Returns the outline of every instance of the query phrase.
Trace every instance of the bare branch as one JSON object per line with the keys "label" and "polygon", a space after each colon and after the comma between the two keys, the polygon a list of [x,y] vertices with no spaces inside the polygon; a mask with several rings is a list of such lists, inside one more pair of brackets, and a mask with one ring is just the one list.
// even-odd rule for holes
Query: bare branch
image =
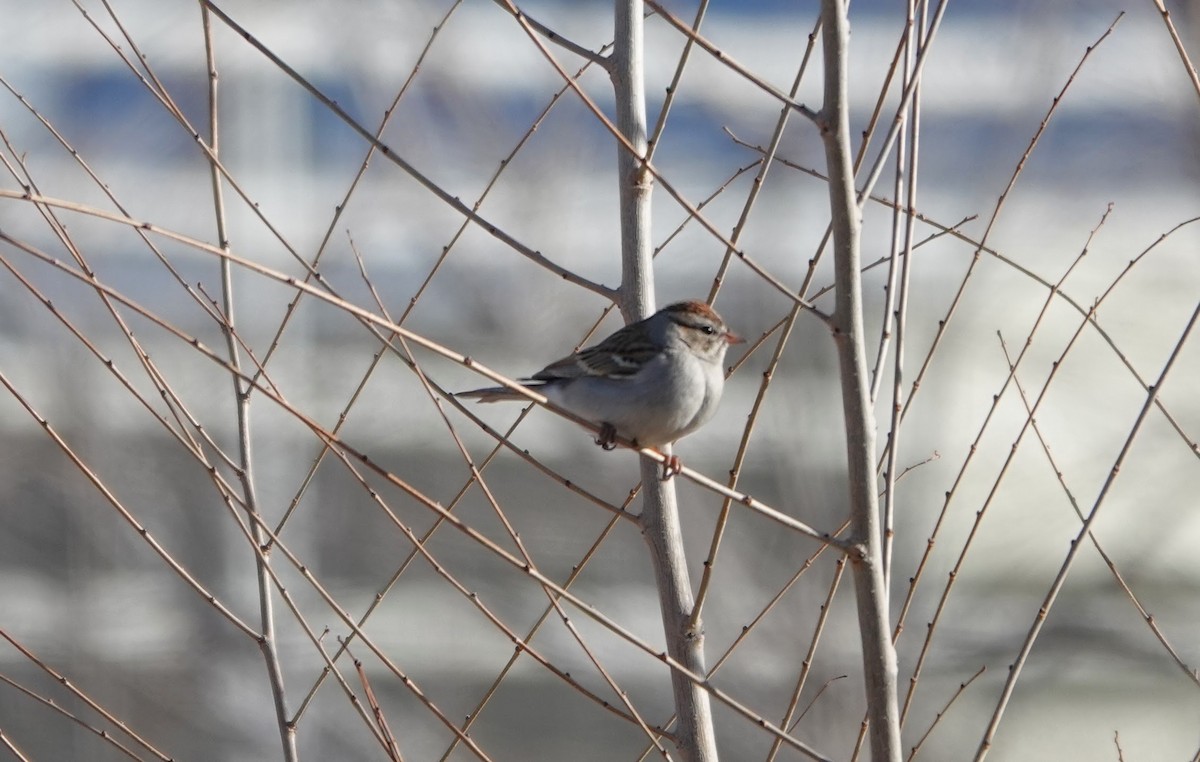
{"label": "bare branch", "polygon": [[227,25],[324,105],[390,161],[399,167],[439,199],[490,234],[530,260],[567,281],[583,287],[608,299],[615,299],[615,290],[584,278],[555,263],[541,253],[520,242],[438,185],[363,127],[333,100],[328,97],[266,46],[209,0],[200,1]]}
{"label": "bare branch", "polygon": [[990,749],[1008,702],[1014,692],[1017,681],[1039,634],[1072,568],[1085,539],[1091,531],[1103,505],[1162,387],[1193,330],[1200,318],[1200,304],[1198,304],[1184,328],[1157,379],[1151,386],[1129,433],[1077,535],[1072,541],[1066,557],[1032,621],[1029,631],[1010,669],[998,703],[981,741],[975,758],[977,762],[982,762]]}
{"label": "bare branch", "polygon": [[1191,60],[1180,36],[1174,24],[1170,13],[1162,0],[1153,0],[1153,1],[1161,16],[1187,74],[1198,97],[1200,97],[1200,75]]}
{"label": "bare branch", "polygon": [[820,125],[830,177],[829,190],[837,287],[833,327],[839,361],[846,443],[852,539],[862,550],[852,559],[872,753],[874,762],[900,762],[899,714],[896,695],[896,654],[890,635],[888,596],[883,563],[875,469],[875,422],[869,399],[869,376],[866,368],[860,254],[861,212],[855,194],[849,134],[848,57],[849,29],[844,0],[822,0],[822,31],[825,85]]}
{"label": "bare branch", "polygon": [[796,102],[793,98],[759,77],[743,65],[724,52],[694,29],[678,19],[654,0],[645,0],[645,5],[654,10],[656,15],[662,18],[690,40],[712,55],[717,60],[772,97],[814,122],[818,121],[817,113],[802,103]]}
{"label": "bare branch", "polygon": [[[250,386],[241,380],[241,357],[236,336],[232,266],[227,256],[219,259],[222,297],[222,330],[225,335],[229,362],[235,373],[230,374],[237,421],[238,443],[238,476],[242,490],[242,500],[246,510],[251,516],[250,526],[256,548],[266,547],[265,536],[258,525],[259,511],[252,451]],[[266,665],[284,757],[288,762],[299,762],[295,725],[291,724],[277,639],[268,553],[255,553],[259,601],[261,635],[258,641]],[[218,87],[219,80],[209,12],[201,5],[202,22],[208,76],[209,144],[213,157],[220,157],[220,125]],[[215,222],[220,249],[228,254],[230,248],[221,175],[215,162],[210,164]]]}
{"label": "bare branch", "polygon": [[496,4],[519,21],[526,23],[553,43],[608,71],[612,69],[612,61],[602,54],[590,50],[561,35],[519,8],[502,0],[493,0]]}

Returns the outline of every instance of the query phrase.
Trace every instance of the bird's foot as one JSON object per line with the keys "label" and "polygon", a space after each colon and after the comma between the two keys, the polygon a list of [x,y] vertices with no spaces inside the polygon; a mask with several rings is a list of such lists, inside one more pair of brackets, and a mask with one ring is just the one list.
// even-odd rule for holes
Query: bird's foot
{"label": "bird's foot", "polygon": [[596,444],[600,446],[607,451],[613,450],[616,446],[616,437],[617,433],[615,427],[608,423],[603,423],[600,428],[600,432],[595,440]]}
{"label": "bird's foot", "polygon": [[672,454],[666,458],[662,465],[662,471],[661,480],[665,482],[682,472],[683,465],[679,457]]}

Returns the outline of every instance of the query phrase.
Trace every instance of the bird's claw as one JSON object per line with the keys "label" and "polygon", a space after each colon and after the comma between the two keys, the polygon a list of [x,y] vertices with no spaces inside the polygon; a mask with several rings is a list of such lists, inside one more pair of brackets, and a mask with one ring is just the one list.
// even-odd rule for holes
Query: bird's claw
{"label": "bird's claw", "polygon": [[[614,426],[608,423],[602,423],[595,443],[607,451],[615,450],[617,433]],[[661,480],[665,482],[682,472],[683,465],[679,457],[672,454],[665,459],[662,465]],[[636,440],[632,440],[633,447],[640,447]]]}
{"label": "bird's claw", "polygon": [[683,465],[679,457],[672,454],[666,458],[662,465],[662,471],[661,480],[665,482],[682,472]]}
{"label": "bird's claw", "polygon": [[599,434],[595,441],[597,445],[601,446],[603,450],[610,451],[616,448],[616,437],[617,433],[614,427],[608,423],[603,423],[600,428]]}

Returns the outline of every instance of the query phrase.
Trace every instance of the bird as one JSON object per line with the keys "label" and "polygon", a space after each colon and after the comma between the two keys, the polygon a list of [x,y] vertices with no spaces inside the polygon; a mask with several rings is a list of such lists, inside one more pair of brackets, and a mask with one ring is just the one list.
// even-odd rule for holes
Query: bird
{"label": "bird", "polygon": [[[707,303],[697,299],[672,303],[644,319],[624,326],[597,344],[567,355],[521,381],[522,386],[541,394],[555,404],[601,427],[597,444],[610,451],[619,435],[640,447],[661,448],[698,429],[714,415],[723,392],[725,355],[730,345],[744,342]],[[508,387],[491,387],[460,392],[454,396],[486,402],[529,399]],[[663,480],[679,473],[682,466],[677,456],[671,455],[664,464]]]}

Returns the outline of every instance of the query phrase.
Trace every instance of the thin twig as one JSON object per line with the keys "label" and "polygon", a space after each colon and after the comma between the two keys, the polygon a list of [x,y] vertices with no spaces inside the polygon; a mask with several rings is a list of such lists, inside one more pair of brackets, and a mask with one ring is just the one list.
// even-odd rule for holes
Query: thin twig
{"label": "thin twig", "polygon": [[566,281],[573,283],[608,299],[613,299],[616,293],[615,289],[593,282],[557,264],[541,253],[522,243],[491,222],[440,186],[364,128],[340,106],[304,77],[210,0],[200,0],[202,4],[294,81],[302,87],[377,150],[384,157],[400,168],[448,206],[517,252]]}
{"label": "thin twig", "polygon": [[[804,658],[787,708],[779,726],[792,730],[803,715],[796,716],[796,709],[814,661],[819,643],[831,610],[833,601],[845,569],[845,558],[839,558],[836,563],[834,574],[824,601],[821,605],[808,648]],[[768,752],[767,762],[773,762],[781,747],[777,738]]]}
{"label": "thin twig", "polygon": [[981,741],[975,760],[981,762],[986,757],[1022,670],[1077,557],[1085,537],[1089,534],[1124,463],[1164,383],[1168,377],[1200,317],[1199,303],[1188,321],[1156,380],[1150,387],[1143,404],[1117,457],[1081,528],[1072,542],[1061,567],[1040,605],[1020,650],[1011,666],[995,710]]}
{"label": "thin twig", "polygon": [[404,762],[395,738],[387,722],[386,717],[375,695],[362,663],[351,654],[351,658],[378,729],[386,743],[385,750],[389,758],[395,762]]}
{"label": "thin twig", "polygon": [[[895,320],[895,350],[892,378],[892,403],[886,446],[888,464],[884,473],[883,546],[882,554],[886,589],[891,590],[895,528],[895,513],[899,440],[900,435],[909,296],[915,231],[915,213],[919,159],[921,114],[920,83],[915,81],[909,119],[907,166],[897,174],[904,177],[904,187],[897,179],[897,189],[902,190],[905,203],[903,218],[903,243],[893,246],[894,258],[902,258],[898,280],[893,266],[889,266],[888,307],[882,319],[884,326]],[[918,30],[911,46],[906,46],[905,69],[902,81],[906,89],[913,75],[909,63],[912,52],[925,44],[923,13],[920,23],[912,23],[915,15],[915,0],[909,0],[909,28]],[[879,355],[880,363],[886,354],[885,344],[888,332],[885,328]],[[894,288],[898,288],[896,311],[892,315],[891,302]],[[904,159],[904,152],[898,150],[897,163]],[[876,400],[877,386],[872,391],[871,399]],[[900,223],[902,219],[897,215],[893,222]],[[883,375],[878,368],[876,380]],[[922,2],[922,11],[928,7]]]}
{"label": "thin twig", "polygon": [[[1056,293],[1088,252],[1091,242],[1106,220],[1111,210],[1110,206],[1090,233],[1084,246],[1048,294],[1027,335],[1021,351],[996,394],[950,488],[946,493],[942,507],[926,542],[926,547],[914,573],[910,577],[908,589],[892,637],[898,639],[903,629],[910,609],[952,502],[964,480],[968,467],[973,463],[983,437],[989,426],[1011,381],[1032,345],[1033,339],[1049,311]],[[1022,427],[1015,439],[974,520],[953,567],[926,632],[925,638],[913,669],[901,714],[901,724],[905,721],[912,706],[919,678],[929,651],[936,628],[969,550],[1009,468],[1014,459],[1026,429]],[[1059,367],[1056,363],[1027,419],[1031,420]],[[1064,357],[1089,322],[1089,315],[1083,318],[1077,330],[1059,357]]]}
{"label": "thin twig", "polygon": [[[666,87],[664,100],[660,108],[657,121],[647,140],[646,161],[651,162],[666,126],[667,120],[694,45],[694,39],[689,37],[677,61],[671,81]],[[707,11],[709,4],[709,0],[700,0],[690,29],[698,33]]]}
{"label": "thin twig", "polygon": [[[1169,641],[1155,620],[1136,595],[1119,570],[1111,557],[1104,549],[1095,533],[1089,532],[1088,537],[1099,556],[1105,563],[1117,584],[1129,599],[1143,621],[1147,623],[1156,638],[1179,668],[1196,686],[1200,688],[1200,675],[1186,663]],[[1030,425],[1038,440],[1046,459],[1074,512],[1082,522],[1086,518],[1073,492],[1068,486],[1063,472],[1057,463],[1036,419],[1031,416],[1033,412],[1028,398],[1018,376],[1014,372],[1013,379],[1014,385],[1030,418]],[[1011,373],[1013,367],[1013,363],[1008,351],[1007,345],[1000,335],[1001,346]]]}
{"label": "thin twig", "polygon": [[[56,670],[10,634],[7,630],[0,628],[0,636],[21,653],[25,660],[33,664],[54,680],[57,685],[61,686],[152,755],[165,762],[173,758],[154,746],[147,740],[131,729],[125,721],[119,719],[71,681],[67,676]],[[110,730],[93,727],[61,707],[54,701],[38,694],[1,674],[0,680],[6,683],[97,735],[131,758],[140,759],[135,753],[115,738]]]}
{"label": "thin twig", "polygon": [[[750,189],[730,238],[730,244],[738,244],[747,224],[751,213],[765,185],[766,177],[772,165],[793,111],[790,107],[784,106],[780,111],[767,149],[762,152],[762,162]],[[819,18],[808,38],[808,43],[804,51],[790,90],[789,95],[794,98],[798,92],[812,56],[821,22]],[[710,303],[715,302],[719,290],[725,279],[734,251],[733,247],[726,247],[722,260],[714,276],[708,299]],[[830,318],[824,313],[814,310],[827,324]]]}
{"label": "thin twig", "polygon": [[509,13],[524,19],[528,24],[553,43],[569,51],[591,63],[611,72],[612,66],[611,60],[602,54],[590,50],[559,34],[527,13],[501,0],[495,0],[496,4]]}
{"label": "thin twig", "polygon": [[257,641],[260,635],[222,603],[159,543],[146,527],[140,523],[123,503],[104,483],[95,472],[70,446],[51,424],[13,384],[0,369],[0,382],[27,412],[42,428],[55,444],[69,459],[144,542],[194,591],[215,608],[231,623],[244,634]]}
{"label": "thin twig", "polygon": [[937,330],[920,368],[917,373],[904,404],[901,415],[906,415],[929,368],[964,294],[982,252],[1006,202],[1032,153],[1064,97],[1093,51],[1109,36],[1124,14],[1123,10],[1094,43],[1088,46],[1076,66],[1052,101],[1051,105],[1014,169],[1004,189],[999,196],[970,263],[943,318],[939,320]]}
{"label": "thin twig", "polygon": [[673,27],[707,52],[715,59],[764,92],[814,122],[818,121],[817,112],[783,92],[761,78],[745,66],[741,64],[704,37],[695,29],[681,21],[654,0],[644,0],[646,6],[654,10],[656,15],[666,21]]}
{"label": "thin twig", "polygon": [[31,762],[30,758],[24,754],[11,738],[4,732],[3,728],[0,728],[0,743],[12,753],[14,757],[22,762]]}
{"label": "thin twig", "polygon": [[[333,236],[338,224],[367,171],[377,149],[374,144],[369,144],[364,158],[337,206],[305,274],[305,282],[312,280],[317,267]],[[416,77],[438,36],[461,5],[462,0],[455,0],[433,29],[407,77],[386,109],[375,134],[377,139],[381,139],[400,103],[415,81]],[[269,363],[304,295],[298,292],[289,303],[264,356],[263,365]],[[287,514],[279,524],[286,523]],[[463,228],[467,227],[469,222],[464,221]],[[370,371],[365,375],[370,376]]]}
{"label": "thin twig", "polygon": [[1200,97],[1200,77],[1195,66],[1190,59],[1183,42],[1171,18],[1171,14],[1165,6],[1163,0],[1152,0],[1161,15],[1165,25],[1187,74],[1198,97]]}
{"label": "thin twig", "polygon": [[940,711],[937,712],[934,719],[911,750],[908,759],[914,760],[921,748],[953,704],[975,680],[986,672],[986,664],[964,682],[960,683],[956,690]]}
{"label": "thin twig", "polygon": [[[165,375],[152,359],[120,314],[103,294],[98,295],[134,351],[148,378],[162,397],[179,430],[178,435],[190,439],[189,449],[197,450],[200,446],[191,432],[204,441],[231,469],[235,463],[200,425],[197,419],[167,381]],[[108,185],[103,182],[83,157],[25,97],[0,75],[0,83],[30,112],[122,214],[129,214]],[[74,244],[65,227],[54,216],[48,208],[37,206],[51,228],[82,269],[92,275],[94,271],[78,246]],[[209,309],[145,232],[138,230],[137,235],[177,282],[202,309]],[[25,182],[34,193],[40,193],[37,185],[1,128],[0,135],[21,167]],[[17,173],[4,158],[5,165],[16,178]]]}

